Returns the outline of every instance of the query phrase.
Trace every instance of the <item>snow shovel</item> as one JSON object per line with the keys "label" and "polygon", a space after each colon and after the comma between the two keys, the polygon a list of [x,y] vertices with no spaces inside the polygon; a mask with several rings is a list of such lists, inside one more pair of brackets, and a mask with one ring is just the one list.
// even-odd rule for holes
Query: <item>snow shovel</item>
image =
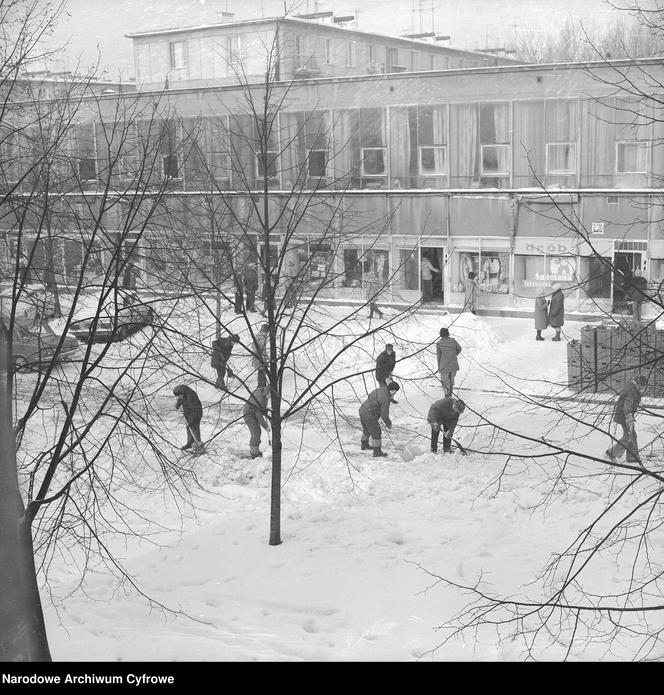
{"label": "snow shovel", "polygon": [[397,445],[389,434],[388,435],[391,444],[400,456],[404,462],[411,462],[414,458],[423,454],[422,450],[416,445],[412,444],[412,440],[406,444],[402,445]]}

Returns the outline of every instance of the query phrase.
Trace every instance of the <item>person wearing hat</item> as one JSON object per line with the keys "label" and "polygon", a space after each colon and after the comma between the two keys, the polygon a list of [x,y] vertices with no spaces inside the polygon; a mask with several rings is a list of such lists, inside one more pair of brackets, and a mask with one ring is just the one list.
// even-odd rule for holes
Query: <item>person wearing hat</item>
{"label": "person wearing hat", "polygon": [[543,287],[538,293],[535,302],[535,319],[536,341],[544,341],[544,337],[540,333],[547,328],[549,324],[548,310],[549,302],[546,298],[546,291]]}
{"label": "person wearing hat", "polygon": [[552,339],[552,341],[561,341],[561,336],[560,335],[562,326],[564,325],[564,294],[560,284],[557,283],[552,285],[553,293],[551,296],[549,309],[548,320],[549,325],[556,330],[556,334]]}
{"label": "person wearing hat", "polygon": [[453,433],[458,421],[459,415],[465,411],[465,405],[462,400],[450,397],[446,397],[437,401],[431,405],[427,418],[431,428],[431,452],[437,453],[437,448],[440,430],[443,429],[443,453],[450,453]]}
{"label": "person wearing hat", "polygon": [[187,442],[180,449],[187,450],[193,447],[193,453],[203,453],[203,444],[201,440],[200,425],[203,413],[201,402],[193,389],[185,385],[177,385],[172,392],[177,398],[175,408],[181,409],[185,418],[187,431]]}
{"label": "person wearing hat", "polygon": [[269,325],[266,323],[262,323],[259,333],[255,337],[256,352],[255,355],[255,364],[258,376],[258,387],[266,386],[267,380],[267,374],[269,362]]}
{"label": "person wearing hat", "polygon": [[387,430],[391,429],[392,423],[389,416],[390,404],[394,402],[393,396],[401,387],[393,381],[386,386],[382,386],[372,392],[360,407],[359,414],[362,427],[361,450],[373,449],[373,457],[387,457],[387,452],[382,451],[382,432],[379,420],[382,420]]}
{"label": "person wearing hat", "polygon": [[437,366],[440,376],[440,380],[446,396],[451,397],[453,392],[455,377],[459,367],[457,356],[463,350],[458,342],[452,337],[451,337],[447,328],[441,328],[439,333],[440,337],[436,344],[437,362]]}
{"label": "person wearing hat", "polygon": [[246,310],[249,312],[256,312],[255,303],[255,298],[259,283],[258,280],[258,275],[255,263],[249,263],[249,264],[244,272],[242,280],[246,294]]}
{"label": "person wearing hat", "polygon": [[393,345],[389,343],[385,345],[385,350],[379,354],[376,360],[375,377],[379,385],[386,386],[388,379],[391,379],[396,361],[396,356],[393,350]]}
{"label": "person wearing hat", "polygon": [[638,442],[635,427],[635,415],[641,400],[642,394],[647,384],[647,378],[641,374],[634,380],[629,381],[616,400],[612,420],[622,427],[622,437],[604,453],[612,463],[616,463],[626,451],[626,462],[641,464],[638,447]]}
{"label": "person wearing hat", "polygon": [[233,345],[240,342],[240,337],[236,333],[229,336],[212,341],[211,367],[216,370],[217,378],[214,387],[225,391],[225,377],[227,372],[229,377],[234,377],[234,373],[227,364],[232,352]]}

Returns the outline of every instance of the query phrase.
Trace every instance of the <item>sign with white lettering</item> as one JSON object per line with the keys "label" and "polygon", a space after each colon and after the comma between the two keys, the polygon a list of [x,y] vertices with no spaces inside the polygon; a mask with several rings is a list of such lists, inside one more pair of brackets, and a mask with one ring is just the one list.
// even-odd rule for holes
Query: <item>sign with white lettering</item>
{"label": "sign with white lettering", "polygon": [[593,222],[591,225],[591,235],[603,235],[605,232],[605,222]]}

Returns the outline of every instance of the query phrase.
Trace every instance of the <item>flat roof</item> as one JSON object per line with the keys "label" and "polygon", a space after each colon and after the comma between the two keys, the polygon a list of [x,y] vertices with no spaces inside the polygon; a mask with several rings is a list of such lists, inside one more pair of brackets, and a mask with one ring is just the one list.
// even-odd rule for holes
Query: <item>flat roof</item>
{"label": "flat roof", "polygon": [[450,53],[462,55],[471,55],[479,59],[489,61],[497,59],[516,64],[522,62],[516,60],[484,52],[441,46],[437,44],[409,38],[376,33],[352,28],[320,23],[315,23],[308,20],[291,17],[272,17],[266,18],[233,21],[176,28],[169,28],[124,34],[126,37],[132,39],[193,32],[211,29],[242,27],[282,23],[287,23],[303,27],[315,27],[326,31],[351,34],[383,41],[388,40],[419,48],[425,47],[441,53]]}

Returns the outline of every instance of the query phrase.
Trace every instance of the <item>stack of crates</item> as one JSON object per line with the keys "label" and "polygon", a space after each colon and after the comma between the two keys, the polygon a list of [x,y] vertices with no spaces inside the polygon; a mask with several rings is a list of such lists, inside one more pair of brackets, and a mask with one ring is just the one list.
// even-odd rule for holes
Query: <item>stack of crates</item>
{"label": "stack of crates", "polygon": [[623,349],[624,381],[625,385],[636,378],[641,373],[642,357],[642,349],[645,349],[644,342],[644,333],[642,327],[638,324],[632,323],[628,323],[622,326],[622,330],[626,337],[626,343]]}
{"label": "stack of crates", "polygon": [[608,382],[610,392],[619,393],[624,389],[626,383],[625,376],[625,355],[631,336],[620,324],[610,329],[612,334],[611,351],[611,367]]}
{"label": "stack of crates", "polygon": [[654,364],[653,395],[659,398],[664,398],[664,330],[655,330],[654,335],[655,357],[656,359]]}
{"label": "stack of crates", "polygon": [[595,392],[597,387],[596,384],[597,375],[596,362],[596,327],[588,325],[582,328],[581,333],[581,391],[587,393]]}
{"label": "stack of crates", "polygon": [[581,342],[578,340],[570,340],[567,345],[568,384],[569,390],[578,391],[582,389],[582,369]]}
{"label": "stack of crates", "polygon": [[616,331],[610,327],[604,326],[598,326],[595,332],[596,340],[596,380],[597,392],[604,393],[612,391],[612,376],[616,367],[613,360],[613,354],[612,349],[613,337]]}

